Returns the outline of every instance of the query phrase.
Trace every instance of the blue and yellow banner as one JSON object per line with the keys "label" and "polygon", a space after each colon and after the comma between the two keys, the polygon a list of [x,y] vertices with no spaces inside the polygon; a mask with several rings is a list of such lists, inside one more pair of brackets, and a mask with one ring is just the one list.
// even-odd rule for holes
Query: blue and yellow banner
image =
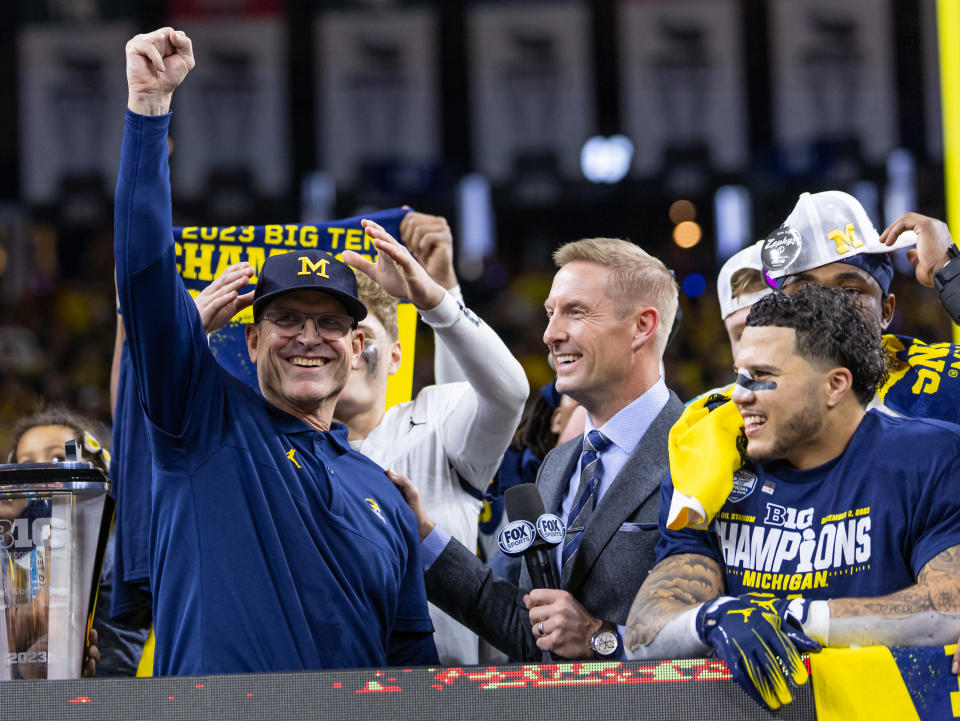
{"label": "blue and yellow banner", "polygon": [[[258,274],[267,257],[306,248],[326,251],[340,258],[343,250],[353,250],[370,260],[375,260],[377,252],[370,238],[364,234],[359,221],[365,217],[377,222],[396,238],[400,238],[399,223],[410,209],[395,208],[349,218],[312,224],[281,224],[259,226],[185,227],[173,228],[178,271],[191,295],[195,297],[230,265],[244,261],[249,262]],[[256,371],[247,354],[244,326],[253,320],[252,309],[248,308],[237,314],[222,330],[210,335],[210,346],[220,364],[236,377],[258,389]],[[398,321],[403,352],[403,361],[398,373],[389,379],[387,407],[411,398],[416,320],[416,310],[408,304],[401,304],[398,310]],[[250,283],[250,293],[258,281],[255,274]]]}
{"label": "blue and yellow banner", "polygon": [[826,649],[810,656],[817,719],[827,721],[873,721],[887,719],[902,721],[937,721],[960,718],[960,683],[951,668],[956,645],[935,647],[900,647],[890,648],[878,646],[855,649]]}

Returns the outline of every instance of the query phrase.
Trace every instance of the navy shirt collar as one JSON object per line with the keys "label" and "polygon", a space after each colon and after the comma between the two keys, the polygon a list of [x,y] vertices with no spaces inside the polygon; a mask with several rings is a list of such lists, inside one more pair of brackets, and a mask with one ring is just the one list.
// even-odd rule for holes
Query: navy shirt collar
{"label": "navy shirt collar", "polygon": [[348,439],[348,429],[344,424],[337,422],[332,422],[329,430],[325,432],[319,431],[303,421],[278,408],[269,402],[258,390],[257,394],[268,410],[273,419],[275,428],[284,435],[308,434],[316,434],[325,433],[333,445],[343,452],[351,450]]}

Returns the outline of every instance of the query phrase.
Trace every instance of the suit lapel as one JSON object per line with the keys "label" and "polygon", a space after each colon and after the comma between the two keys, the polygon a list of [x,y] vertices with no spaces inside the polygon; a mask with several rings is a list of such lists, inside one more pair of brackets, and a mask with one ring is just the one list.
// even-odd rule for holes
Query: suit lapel
{"label": "suit lapel", "polygon": [[627,518],[652,494],[658,492],[662,480],[668,471],[667,438],[669,430],[682,413],[683,405],[672,391],[669,400],[641,439],[597,506],[584,533],[584,538],[566,573],[561,579],[561,586],[571,591],[579,585],[597,559],[600,553]]}
{"label": "suit lapel", "polygon": [[537,484],[544,502],[545,511],[551,513],[559,513],[563,498],[568,488],[568,481],[580,456],[582,448],[582,436],[578,436],[552,450],[547,454],[539,471]]}

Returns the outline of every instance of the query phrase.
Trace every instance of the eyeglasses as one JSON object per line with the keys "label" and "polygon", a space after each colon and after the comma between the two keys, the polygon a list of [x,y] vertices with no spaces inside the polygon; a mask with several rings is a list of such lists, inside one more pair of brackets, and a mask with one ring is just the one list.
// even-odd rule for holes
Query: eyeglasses
{"label": "eyeglasses", "polygon": [[293,337],[303,332],[308,319],[312,319],[317,333],[321,337],[327,340],[337,340],[343,338],[355,325],[353,319],[345,315],[337,315],[321,314],[313,316],[292,310],[283,310],[277,309],[264,312],[262,317],[276,327],[276,333],[283,337]]}

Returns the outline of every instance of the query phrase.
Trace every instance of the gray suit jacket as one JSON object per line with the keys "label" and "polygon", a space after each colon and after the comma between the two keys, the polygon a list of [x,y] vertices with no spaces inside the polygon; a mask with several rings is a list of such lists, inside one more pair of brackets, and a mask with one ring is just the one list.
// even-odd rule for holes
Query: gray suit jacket
{"label": "gray suit jacket", "polygon": [[[595,509],[574,560],[561,579],[561,587],[569,591],[593,616],[624,625],[635,595],[656,560],[654,548],[659,538],[658,525],[660,484],[669,469],[667,446],[668,431],[683,412],[682,402],[671,392],[669,399]],[[521,661],[542,661],[542,652],[537,648],[522,597],[532,586],[524,563],[519,588],[497,576],[470,551],[453,539],[424,575],[429,600],[512,658]],[[582,440],[579,436],[548,453],[536,479],[547,511],[557,512],[582,449]]]}

